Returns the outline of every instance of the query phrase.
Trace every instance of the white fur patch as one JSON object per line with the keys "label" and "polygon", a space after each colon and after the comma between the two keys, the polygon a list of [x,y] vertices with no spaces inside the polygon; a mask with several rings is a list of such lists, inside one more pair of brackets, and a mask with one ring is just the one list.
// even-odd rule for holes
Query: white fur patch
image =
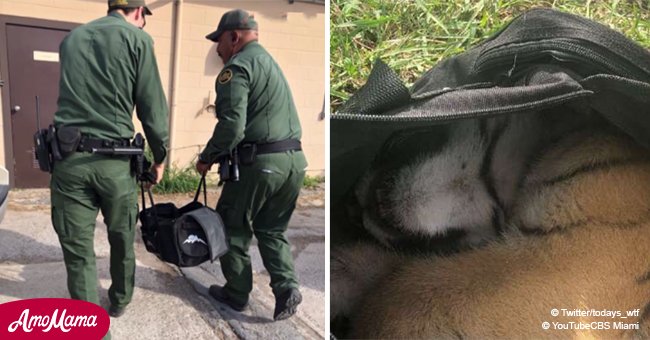
{"label": "white fur patch", "polygon": [[400,170],[396,178],[391,200],[395,203],[393,209],[400,226],[410,233],[431,236],[436,236],[444,233],[451,228],[491,228],[491,221],[494,203],[480,177],[482,162],[487,147],[482,139],[477,121],[459,123],[454,129],[447,144],[440,152],[432,157],[418,159],[415,163]]}

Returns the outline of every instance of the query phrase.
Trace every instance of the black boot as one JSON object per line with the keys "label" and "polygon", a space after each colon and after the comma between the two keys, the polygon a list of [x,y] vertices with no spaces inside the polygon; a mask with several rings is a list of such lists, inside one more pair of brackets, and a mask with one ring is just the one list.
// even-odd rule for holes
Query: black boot
{"label": "black boot", "polygon": [[297,310],[297,306],[302,302],[302,296],[297,288],[291,288],[279,295],[276,299],[276,304],[274,314],[274,320],[283,320],[288,318],[295,314]]}
{"label": "black boot", "polygon": [[111,304],[108,310],[108,314],[112,317],[117,318],[123,315],[126,309],[126,306],[120,307],[119,307],[112,305]]}
{"label": "black boot", "polygon": [[227,293],[223,291],[223,287],[218,285],[212,285],[209,289],[209,294],[218,301],[227,305],[233,309],[240,312],[245,310],[248,306],[248,302],[242,304],[232,300],[232,299]]}

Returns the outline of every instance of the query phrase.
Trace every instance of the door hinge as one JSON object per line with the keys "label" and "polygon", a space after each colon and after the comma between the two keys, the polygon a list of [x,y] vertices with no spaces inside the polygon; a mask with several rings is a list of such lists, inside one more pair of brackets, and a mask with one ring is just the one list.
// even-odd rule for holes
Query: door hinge
{"label": "door hinge", "polygon": [[4,86],[4,80],[0,79],[0,87]]}

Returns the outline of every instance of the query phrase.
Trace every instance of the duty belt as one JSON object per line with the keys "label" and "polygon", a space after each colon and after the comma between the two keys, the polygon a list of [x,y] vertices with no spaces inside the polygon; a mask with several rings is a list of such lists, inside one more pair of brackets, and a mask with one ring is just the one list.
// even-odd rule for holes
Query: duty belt
{"label": "duty belt", "polygon": [[119,140],[109,140],[99,139],[82,136],[76,151],[83,152],[93,152],[98,149],[127,147],[131,144],[129,140],[125,139]]}
{"label": "duty belt", "polygon": [[254,143],[244,142],[239,145],[238,148],[243,148],[250,145],[255,144],[256,146],[256,151],[257,155],[262,154],[277,153],[287,151],[297,151],[302,150],[300,140],[294,139],[287,139],[281,141],[266,143]]}

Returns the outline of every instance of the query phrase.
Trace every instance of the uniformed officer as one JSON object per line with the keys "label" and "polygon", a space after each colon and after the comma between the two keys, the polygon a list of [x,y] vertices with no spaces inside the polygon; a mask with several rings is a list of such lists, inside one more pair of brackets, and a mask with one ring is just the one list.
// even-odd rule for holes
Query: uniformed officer
{"label": "uniformed officer", "polygon": [[[307,163],[300,146],[301,128],[297,113],[288,84],[279,67],[268,52],[257,41],[257,24],[253,17],[243,10],[238,9],[224,13],[218,25],[217,30],[207,35],[207,39],[217,43],[217,53],[225,64],[216,81],[216,109],[218,121],[213,134],[200,156],[195,168],[201,173],[205,173],[215,161],[238,150],[241,162],[239,170],[239,181],[229,181],[225,183],[217,208],[226,226],[230,249],[220,260],[222,271],[227,281],[224,287],[213,285],[208,291],[214,298],[239,311],[246,309],[252,286],[252,271],[248,250],[254,233],[257,239],[264,265],[271,277],[270,284],[276,299],[274,320],[285,319],[293,315],[302,299],[294,269],[290,245],[284,234],[293,211],[303,180]],[[253,148],[257,152],[253,158]]]}
{"label": "uniformed officer", "polygon": [[75,127],[80,130],[83,144],[74,152],[61,161],[55,163],[51,181],[52,222],[59,238],[67,271],[67,283],[71,297],[99,304],[95,258],[93,243],[96,217],[100,209],[106,223],[110,248],[110,271],[112,282],[108,293],[110,302],[109,314],[115,318],[122,315],[133,294],[135,269],[134,238],[137,209],[137,189],[135,177],[131,170],[129,156],[109,156],[89,152],[91,147],[108,146],[125,146],[135,133],[131,115],[135,106],[154,157],[154,164],[151,170],[157,179],[162,178],[168,143],[168,110],[155,58],[152,38],[141,29],[145,26],[145,15],[152,15],[143,0],[109,0],[108,15],[72,30],[60,45],[61,76],[57,111],[54,118],[55,126]]}

